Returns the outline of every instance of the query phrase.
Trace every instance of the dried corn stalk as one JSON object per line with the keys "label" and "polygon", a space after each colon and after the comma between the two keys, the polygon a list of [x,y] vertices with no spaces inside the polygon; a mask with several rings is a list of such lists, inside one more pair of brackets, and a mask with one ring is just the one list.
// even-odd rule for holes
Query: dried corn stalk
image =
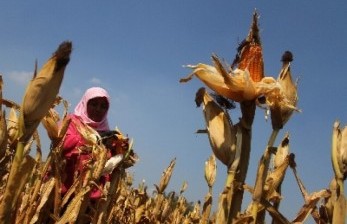
{"label": "dried corn stalk", "polygon": [[340,126],[339,128],[340,124],[337,120],[334,124],[332,139],[332,144],[331,155],[333,168],[335,175],[335,179],[336,183],[334,195],[335,195],[336,199],[331,199],[332,218],[331,218],[333,223],[341,223],[345,221],[346,217],[346,201],[344,191],[344,182],[346,178],[347,174],[347,127],[344,127],[341,131]]}
{"label": "dried corn stalk", "polygon": [[18,196],[23,189],[17,185],[18,176],[21,174],[24,164],[25,159],[25,150],[24,152],[25,143],[28,142],[39,124],[53,103],[59,90],[64,73],[65,68],[68,62],[71,51],[71,42],[64,42],[47,62],[40,71],[29,84],[23,100],[21,114],[18,124],[19,131],[17,132],[20,139],[18,143],[14,159],[6,186],[4,197],[0,205],[0,222],[5,223],[9,222]]}

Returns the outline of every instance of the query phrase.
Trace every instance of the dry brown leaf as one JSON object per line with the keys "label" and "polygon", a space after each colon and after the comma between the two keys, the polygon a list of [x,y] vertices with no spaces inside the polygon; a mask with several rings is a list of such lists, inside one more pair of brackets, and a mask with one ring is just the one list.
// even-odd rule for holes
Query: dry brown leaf
{"label": "dry brown leaf", "polygon": [[165,190],[169,182],[172,175],[173,170],[176,163],[176,158],[174,158],[170,163],[169,165],[164,171],[160,180],[159,186],[155,185],[155,186],[157,190],[158,194],[162,194]]}
{"label": "dry brown leaf", "polygon": [[42,190],[42,191],[39,203],[37,207],[34,215],[30,221],[30,224],[32,224],[36,223],[39,218],[39,215],[42,215],[41,210],[45,205],[48,200],[49,196],[51,193],[55,184],[55,180],[56,179],[52,178],[46,183],[45,183],[44,187]]}
{"label": "dry brown leaf", "polygon": [[303,223],[307,218],[310,214],[316,205],[322,198],[326,198],[330,196],[330,192],[328,190],[324,189],[323,190],[316,192],[315,192],[308,196],[305,200],[306,201],[305,203],[298,213],[297,217],[291,222],[295,223]]}

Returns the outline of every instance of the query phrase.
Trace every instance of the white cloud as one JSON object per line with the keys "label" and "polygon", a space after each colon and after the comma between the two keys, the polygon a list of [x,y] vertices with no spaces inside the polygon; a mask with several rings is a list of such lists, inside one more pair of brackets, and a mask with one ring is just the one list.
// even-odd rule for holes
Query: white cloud
{"label": "white cloud", "polygon": [[78,98],[82,96],[82,90],[80,88],[74,87],[76,88],[73,88],[72,92],[72,96],[76,98]]}
{"label": "white cloud", "polygon": [[93,84],[98,84],[96,85],[101,84],[101,80],[97,78],[94,77],[89,81]]}
{"label": "white cloud", "polygon": [[22,85],[26,85],[32,78],[33,76],[33,72],[21,71],[11,71],[13,72],[9,72],[8,75],[9,79],[13,81],[18,84]]}

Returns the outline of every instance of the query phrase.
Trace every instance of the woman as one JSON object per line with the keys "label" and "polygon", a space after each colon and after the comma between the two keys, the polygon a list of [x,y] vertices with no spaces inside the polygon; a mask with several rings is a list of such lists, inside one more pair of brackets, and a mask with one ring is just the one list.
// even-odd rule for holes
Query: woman
{"label": "woman", "polygon": [[[70,115],[71,121],[66,133],[65,139],[63,145],[63,156],[66,162],[65,167],[65,172],[66,176],[62,186],[62,196],[66,193],[76,179],[84,170],[88,161],[92,160],[90,151],[86,150],[81,150],[87,144],[79,132],[76,125],[83,123],[88,125],[100,133],[103,132],[109,131],[107,115],[110,103],[110,97],[105,89],[98,87],[93,87],[88,89],[87,89],[82,98],[75,108],[74,113]],[[92,199],[99,199],[102,195],[100,189],[95,187],[91,190],[90,197]],[[100,180],[101,188],[109,178],[109,175],[103,175]],[[110,152],[108,152],[108,159],[112,156]]]}

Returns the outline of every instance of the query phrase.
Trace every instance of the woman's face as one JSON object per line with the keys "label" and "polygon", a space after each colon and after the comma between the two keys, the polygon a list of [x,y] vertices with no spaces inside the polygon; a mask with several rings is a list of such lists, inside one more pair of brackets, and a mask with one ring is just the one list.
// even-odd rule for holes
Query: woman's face
{"label": "woman's face", "polygon": [[87,104],[87,113],[89,118],[96,122],[100,122],[104,117],[108,110],[109,106],[106,97],[97,97],[89,100]]}

